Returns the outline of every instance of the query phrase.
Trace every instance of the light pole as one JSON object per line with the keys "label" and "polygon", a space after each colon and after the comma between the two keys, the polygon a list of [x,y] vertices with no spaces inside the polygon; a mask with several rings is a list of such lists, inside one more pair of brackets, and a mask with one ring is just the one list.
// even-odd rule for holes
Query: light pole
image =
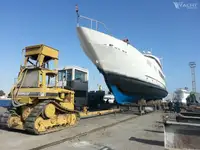
{"label": "light pole", "polygon": [[196,92],[196,84],[195,75],[195,71],[196,63],[194,62],[189,62],[189,65],[191,69],[192,81],[192,91],[195,92]]}

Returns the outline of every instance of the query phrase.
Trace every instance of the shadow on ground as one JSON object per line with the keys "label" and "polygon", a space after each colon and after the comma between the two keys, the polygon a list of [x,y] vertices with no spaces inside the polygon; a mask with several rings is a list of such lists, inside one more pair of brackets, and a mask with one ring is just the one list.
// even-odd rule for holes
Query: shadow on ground
{"label": "shadow on ground", "polygon": [[106,146],[100,149],[101,150],[114,150],[109,147]]}
{"label": "shadow on ground", "polygon": [[18,133],[19,135],[22,134],[26,135],[37,136],[37,135],[29,133],[28,132],[24,130],[19,130],[21,129],[17,130],[19,129],[12,129],[1,127],[0,126],[0,131],[3,130],[1,131],[6,131],[12,133]]}
{"label": "shadow on ground", "polygon": [[138,138],[134,137],[129,138],[130,141],[134,141],[142,143],[151,145],[164,146],[164,142],[162,141],[151,140]]}
{"label": "shadow on ground", "polygon": [[151,130],[145,129],[144,130],[144,131],[156,133],[164,133],[164,131]]}

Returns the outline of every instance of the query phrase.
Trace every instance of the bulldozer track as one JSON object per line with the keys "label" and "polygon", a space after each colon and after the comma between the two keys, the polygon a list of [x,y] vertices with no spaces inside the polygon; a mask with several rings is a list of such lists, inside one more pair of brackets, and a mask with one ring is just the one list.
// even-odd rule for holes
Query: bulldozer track
{"label": "bulldozer track", "polygon": [[39,115],[41,115],[47,104],[52,103],[57,107],[55,108],[62,112],[67,113],[76,113],[78,118],[78,113],[76,111],[72,111],[64,108],[62,107],[54,101],[52,100],[46,100],[42,102],[37,105],[36,106],[31,112],[27,119],[26,118],[24,127],[27,132],[28,130],[28,133],[35,134],[45,134],[58,131],[61,130],[62,130],[68,126],[69,125],[63,126],[59,126],[53,127],[49,129],[48,130],[43,132],[39,132],[35,129],[34,125],[35,121]]}
{"label": "bulldozer track", "polygon": [[[34,134],[38,135],[45,134],[62,130],[68,127],[68,125],[62,126],[55,126],[51,128],[49,128],[45,131],[43,132],[39,132],[35,129],[35,125],[34,125],[36,118],[42,114],[44,109],[47,104],[52,103],[57,107],[55,108],[61,112],[66,114],[66,113],[70,114],[75,113],[77,117],[77,121],[79,121],[80,117],[78,111],[70,110],[67,109],[61,106],[56,102],[53,100],[45,100],[41,102],[37,104],[31,112],[30,114],[25,121],[24,126],[25,131],[27,131],[27,133]],[[6,113],[1,114],[0,119],[0,126],[3,128],[9,128],[8,124],[9,117],[16,114],[12,114],[10,111],[4,112]]]}
{"label": "bulldozer track", "polygon": [[0,115],[0,126],[3,128],[7,128],[8,126],[8,120],[11,115],[8,111]]}
{"label": "bulldozer track", "polygon": [[[44,144],[44,145],[29,149],[30,150],[39,150],[55,146],[56,145],[58,145],[67,141],[68,141],[78,138],[85,136],[89,134],[91,134],[95,132],[109,128],[117,125],[128,121],[140,117],[140,115],[134,115],[136,116],[129,117],[129,118],[118,121],[117,122],[106,125],[93,129],[89,131],[84,132],[71,137],[69,137],[55,141],[50,143]],[[148,113],[144,115],[150,114]]]}
{"label": "bulldozer track", "polygon": [[8,121],[11,116],[19,116],[15,113],[13,112],[16,112],[12,109],[8,109],[8,110],[0,115],[0,127],[3,128],[9,128],[9,124]]}

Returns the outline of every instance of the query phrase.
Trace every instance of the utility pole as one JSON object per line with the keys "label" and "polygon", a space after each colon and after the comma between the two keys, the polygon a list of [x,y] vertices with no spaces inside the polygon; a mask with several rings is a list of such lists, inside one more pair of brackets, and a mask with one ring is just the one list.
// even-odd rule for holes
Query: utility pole
{"label": "utility pole", "polygon": [[194,62],[189,62],[189,65],[191,69],[192,81],[192,91],[195,92],[196,92],[196,86],[195,75],[195,71],[196,63]]}

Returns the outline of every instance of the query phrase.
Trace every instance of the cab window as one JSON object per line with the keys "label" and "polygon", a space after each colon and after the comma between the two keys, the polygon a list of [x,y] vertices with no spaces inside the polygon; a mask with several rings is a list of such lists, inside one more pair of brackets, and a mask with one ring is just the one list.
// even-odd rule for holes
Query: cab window
{"label": "cab window", "polygon": [[86,73],[78,70],[75,70],[75,80],[79,80],[84,81],[86,80]]}

